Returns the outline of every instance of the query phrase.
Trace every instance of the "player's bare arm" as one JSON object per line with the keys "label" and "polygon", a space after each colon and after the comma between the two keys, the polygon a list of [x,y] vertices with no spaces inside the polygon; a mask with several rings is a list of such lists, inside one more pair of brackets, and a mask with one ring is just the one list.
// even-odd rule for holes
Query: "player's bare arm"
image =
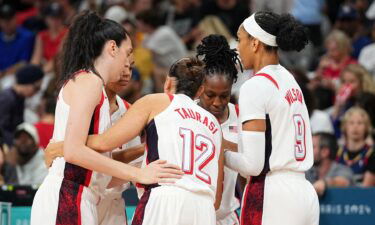
{"label": "player's bare arm", "polygon": [[[125,149],[121,151],[113,153],[112,158],[116,160],[124,163],[128,163],[140,157],[144,154],[145,146],[144,144],[140,144],[140,145]],[[63,148],[64,142],[63,141],[54,143],[53,142],[49,143],[47,147],[44,152],[44,159],[46,167],[50,167],[51,166],[54,159],[58,157],[63,157],[64,155]]]}
{"label": "player's bare arm", "polygon": [[239,151],[238,150],[238,145],[235,143],[227,140],[223,138],[222,141],[223,149],[235,152]]}
{"label": "player's bare arm", "polygon": [[134,160],[140,157],[144,154],[145,148],[145,144],[141,144],[139,145],[113,153],[112,155],[113,159],[126,163],[129,163]]}
{"label": "player's bare arm", "polygon": [[[101,97],[102,82],[97,76],[87,76],[83,75],[77,77],[74,82],[70,80],[64,90],[71,89],[65,93],[70,93],[64,96],[64,100],[71,106],[71,111],[69,115],[66,131],[65,143],[63,147],[64,157],[66,161],[88,169],[107,174],[124,180],[142,183],[155,183],[159,182],[164,178],[181,178],[181,172],[177,166],[169,165],[165,162],[158,162],[145,168],[141,169],[116,161],[94,151],[85,145],[87,138],[90,122],[93,112]],[[133,122],[127,125],[135,128],[136,118],[141,119],[141,115],[135,115],[134,110],[129,110],[128,114],[134,116]],[[144,109],[141,104],[137,108],[135,103],[132,108]],[[74,97],[83,95],[87,96],[87,99],[79,98]],[[118,124],[120,129],[124,129],[120,121]],[[140,128],[138,131],[132,136],[136,136],[140,132]],[[114,132],[114,141],[118,134]],[[122,144],[116,144],[112,149]],[[128,118],[125,115],[124,119]],[[148,116],[145,119],[147,122]],[[164,167],[168,165],[169,168]],[[136,121],[139,123],[142,121]],[[116,125],[114,126],[118,129]]]}
{"label": "player's bare arm", "polygon": [[[88,146],[101,152],[105,152],[110,151],[122,145],[138,135],[152,118],[166,108],[169,104],[169,100],[167,94],[152,94],[144,97],[135,102],[132,106],[127,112],[117,123],[102,134],[98,135],[93,135],[88,138],[87,145]],[[164,98],[160,98],[160,95],[164,96]]]}

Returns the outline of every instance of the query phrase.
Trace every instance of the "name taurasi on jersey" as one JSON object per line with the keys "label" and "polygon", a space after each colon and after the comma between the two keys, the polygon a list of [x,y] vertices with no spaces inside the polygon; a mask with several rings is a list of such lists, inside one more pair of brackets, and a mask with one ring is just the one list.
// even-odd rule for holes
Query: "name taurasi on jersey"
{"label": "name taurasi on jersey", "polygon": [[215,134],[218,130],[214,122],[210,121],[209,120],[205,115],[202,119],[202,117],[200,113],[193,110],[189,108],[185,109],[186,108],[178,108],[173,111],[177,112],[183,119],[193,119],[201,123],[207,127],[212,133],[213,134]]}

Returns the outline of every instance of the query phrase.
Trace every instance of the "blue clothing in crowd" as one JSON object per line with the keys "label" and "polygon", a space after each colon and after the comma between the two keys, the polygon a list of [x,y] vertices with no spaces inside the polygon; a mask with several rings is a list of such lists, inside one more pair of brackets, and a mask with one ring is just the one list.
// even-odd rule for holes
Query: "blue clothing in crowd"
{"label": "blue clothing in crowd", "polygon": [[292,10],[292,15],[303,24],[306,25],[320,24],[322,20],[322,9],[324,5],[324,0],[294,0],[294,4]]}
{"label": "blue clothing in crowd", "polygon": [[22,28],[17,28],[16,34],[13,39],[7,41],[3,32],[0,32],[0,71],[3,71],[15,64],[22,61],[29,61],[32,55],[34,44],[35,35],[31,32],[26,29]]}

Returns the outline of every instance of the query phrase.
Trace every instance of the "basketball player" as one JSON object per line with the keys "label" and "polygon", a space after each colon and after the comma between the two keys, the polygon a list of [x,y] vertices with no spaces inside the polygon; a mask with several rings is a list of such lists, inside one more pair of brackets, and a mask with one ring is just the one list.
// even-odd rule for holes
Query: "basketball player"
{"label": "basketball player", "polygon": [[[126,205],[122,195],[123,192],[130,187],[130,183],[125,183],[125,184],[114,187],[110,189],[106,189],[104,194],[97,207],[98,211],[98,219],[100,225],[121,224],[127,224],[127,218],[125,209]],[[125,100],[118,95],[130,81],[131,77],[131,70],[128,70],[127,72],[123,74],[118,82],[110,83],[106,86],[106,93],[107,93],[110,106],[111,118],[112,125],[115,123],[124,115],[131,105]],[[131,148],[137,150],[139,156],[143,155],[144,147],[141,143],[140,137],[137,136],[127,143],[123,144],[121,148],[118,148],[113,151],[112,156],[116,160],[128,163],[134,166],[140,167],[142,162],[143,157],[133,160],[134,161],[129,160],[129,155],[126,155]],[[134,58],[132,53],[130,56],[130,69],[134,66]],[[127,156],[127,160],[123,158]]]}
{"label": "basketball player", "polygon": [[[230,103],[232,85],[237,79],[237,70],[236,66],[239,62],[236,51],[230,48],[227,41],[224,36],[218,35],[209,35],[203,39],[201,44],[197,48],[197,56],[204,56],[203,60],[205,64],[205,72],[204,91],[200,96],[198,104],[211,113],[217,118],[221,126],[223,134],[223,138],[236,146],[238,139],[238,134],[237,123],[238,119],[235,105]],[[239,225],[239,220],[236,211],[240,206],[239,200],[235,196],[235,190],[238,173],[224,166],[224,188],[220,207],[216,212],[217,225]]]}
{"label": "basketball player", "polygon": [[172,184],[166,185],[159,182],[152,185],[145,186],[145,191],[137,207],[132,224],[172,225],[177,224],[186,224],[193,225],[206,224],[211,225],[216,223],[214,203],[216,208],[220,205],[222,186],[223,157],[220,153],[222,136],[220,126],[215,117],[195,103],[193,99],[201,94],[203,88],[201,87],[204,77],[203,62],[193,58],[183,58],[175,63],[171,68],[165,84],[165,92],[174,94],[155,94],[146,96],[137,101],[117,123],[103,134],[90,136],[87,143],[92,148],[101,151],[107,151],[126,142],[135,136],[145,127],[146,133],[146,162],[150,163],[159,159],[164,159],[181,166],[185,174],[181,179]]}
{"label": "basketball player", "polygon": [[104,84],[108,82],[116,82],[124,71],[129,69],[129,57],[131,50],[131,42],[122,26],[112,21],[101,18],[95,13],[86,11],[77,16],[71,27],[63,49],[62,70],[61,83],[64,84],[60,91],[56,109],[56,118],[53,139],[58,141],[65,140],[64,151],[64,158],[59,158],[54,161],[47,176],[38,190],[34,199],[31,215],[31,224],[98,224],[96,205],[99,201],[99,196],[105,190],[113,175],[122,179],[143,183],[163,182],[162,178],[180,178],[179,171],[176,166],[169,165],[161,161],[143,169],[139,169],[114,160],[109,158],[110,153],[100,154],[85,146],[86,139],[88,134],[101,133],[110,126],[109,104],[104,89]]}
{"label": "basketball player", "polygon": [[[99,202],[98,206],[98,216],[99,224],[127,224],[127,218],[125,212],[126,205],[122,196],[122,192],[129,188],[130,184],[127,183],[122,185],[108,189],[106,189]],[[124,115],[131,105],[128,102],[117,95],[119,93],[123,90],[130,81],[131,77],[131,69],[134,64],[133,53],[130,56],[130,69],[122,73],[119,81],[108,83],[105,88],[109,103],[112,125],[120,119]],[[144,145],[141,144],[140,137],[138,136],[129,142],[116,149],[112,153],[112,157],[117,160],[127,163],[134,166],[141,167],[142,162],[144,150]],[[47,146],[45,150],[45,158],[46,166],[50,167],[54,159],[58,157],[63,157],[63,145],[55,145],[52,143]]]}
{"label": "basketball player", "polygon": [[278,52],[279,48],[285,51],[295,50],[299,51],[303,49],[308,42],[306,33],[303,27],[290,15],[280,15],[270,12],[261,11],[254,14],[244,20],[237,33],[239,41],[238,48],[241,60],[245,69],[253,69],[255,75],[242,85],[239,98],[239,118],[242,125],[239,147],[240,153],[225,151],[226,165],[246,176],[252,176],[244,193],[241,215],[241,224],[264,225],[278,225],[282,224],[295,225],[317,225],[319,221],[319,205],[317,195],[313,187],[305,178],[304,173],[313,165],[313,152],[309,118],[303,95],[301,90],[291,73],[279,64]]}

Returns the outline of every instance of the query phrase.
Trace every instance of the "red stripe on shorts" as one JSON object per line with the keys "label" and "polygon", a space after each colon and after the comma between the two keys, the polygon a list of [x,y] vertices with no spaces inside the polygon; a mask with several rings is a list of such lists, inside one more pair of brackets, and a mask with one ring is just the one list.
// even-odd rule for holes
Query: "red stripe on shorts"
{"label": "red stripe on shorts", "polygon": [[251,179],[245,191],[243,207],[241,211],[241,225],[261,225],[262,223],[263,207],[264,195],[264,191],[265,179],[266,175],[262,175],[255,177],[251,177]]}
{"label": "red stripe on shorts", "polygon": [[145,209],[149,199],[151,192],[151,188],[147,188],[141,198],[136,208],[132,222],[132,225],[142,225],[144,217]]}

